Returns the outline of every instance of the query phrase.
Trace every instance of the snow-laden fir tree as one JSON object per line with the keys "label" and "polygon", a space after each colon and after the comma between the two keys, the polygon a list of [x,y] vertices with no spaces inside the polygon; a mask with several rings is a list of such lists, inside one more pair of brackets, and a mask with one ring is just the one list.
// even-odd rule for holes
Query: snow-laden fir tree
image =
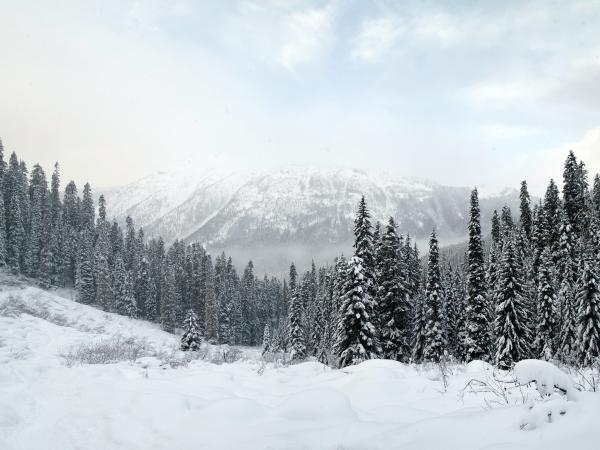
{"label": "snow-laden fir tree", "polygon": [[425,331],[424,338],[423,357],[426,361],[439,362],[444,354],[446,347],[446,342],[444,332],[443,306],[445,302],[443,295],[444,291],[441,285],[441,278],[439,262],[439,250],[437,237],[434,229],[431,235],[429,249],[429,256],[424,301]]}
{"label": "snow-laden fir tree", "polygon": [[181,338],[181,342],[180,347],[182,351],[197,351],[201,349],[202,338],[198,323],[198,319],[196,313],[191,309],[189,309],[186,314],[183,324],[184,333]]}
{"label": "snow-laden fir tree", "polygon": [[92,245],[93,236],[89,230],[86,230],[81,232],[78,248],[79,253],[76,270],[76,287],[78,294],[78,300],[82,303],[87,304],[91,304],[95,301],[96,295],[95,289],[94,272],[93,249]]}
{"label": "snow-laden fir tree", "polygon": [[590,366],[597,362],[600,355],[600,289],[598,285],[598,270],[596,261],[588,257],[584,264],[583,272],[578,285],[579,286],[577,298],[578,307],[577,322],[577,344],[579,355],[579,363],[583,366]]}
{"label": "snow-laden fir tree", "polygon": [[36,164],[31,173],[29,192],[30,205],[29,216],[29,236],[27,240],[26,251],[26,260],[25,269],[29,277],[38,278],[40,274],[40,268],[42,252],[43,247],[47,245],[48,241],[48,187],[45,174],[40,165]]}
{"label": "snow-laden fir tree", "polygon": [[219,306],[219,343],[232,344],[234,341],[234,328],[233,324],[236,299],[235,280],[237,276],[233,264],[232,259],[228,258],[226,262],[225,271],[223,279],[223,287],[219,293],[219,298],[217,299]]}
{"label": "snow-laden fir tree", "polygon": [[[5,217],[4,196],[0,192],[0,267],[4,267],[6,264],[7,255],[6,252],[6,221]],[[1,184],[1,177],[0,182]]]}
{"label": "snow-laden fir tree", "polygon": [[555,286],[555,274],[550,251],[547,247],[542,254],[539,275],[539,279],[537,289],[537,320],[535,348],[537,353],[536,357],[540,359],[549,360],[553,358],[555,354],[556,331],[556,310],[557,298]]}
{"label": "snow-laden fir tree", "polygon": [[564,165],[563,180],[563,207],[568,220],[572,225],[577,236],[581,236],[583,232],[583,215],[585,206],[584,193],[586,189],[586,184],[583,171],[578,163],[573,151],[571,150]]}
{"label": "snow-laden fir tree", "polygon": [[423,288],[419,287],[417,295],[414,300],[412,317],[413,315],[413,343],[412,360],[418,363],[422,362],[424,357],[425,341],[426,329],[425,298],[425,293]]}
{"label": "snow-laden fir tree", "polygon": [[302,300],[299,292],[300,288],[297,286],[291,294],[291,302],[289,310],[288,323],[289,346],[292,360],[299,361],[306,358],[306,351],[305,334],[302,326],[303,324],[303,309]]}
{"label": "snow-laden fir tree", "polygon": [[137,310],[134,297],[132,280],[129,273],[125,268],[124,262],[120,255],[117,255],[116,257],[112,275],[113,283],[113,308],[117,313],[131,317],[137,317]]}
{"label": "snow-laden fir tree", "polygon": [[461,285],[462,281],[459,271],[448,264],[446,274],[448,283],[445,287],[445,315],[446,321],[445,332],[445,336],[448,352],[456,357],[460,357],[460,333],[464,320],[465,315]]}
{"label": "snow-laden fir tree", "polygon": [[405,285],[406,273],[404,262],[400,257],[400,246],[401,242],[397,234],[396,225],[391,216],[381,236],[378,255],[378,319],[380,330],[380,342],[383,358],[407,362],[410,358],[411,352],[409,320],[410,307],[407,289]]}
{"label": "snow-laden fir tree", "polygon": [[549,247],[554,260],[558,258],[559,245],[560,241],[561,215],[561,203],[558,188],[553,180],[551,179],[545,194],[543,205],[543,230],[542,232],[544,245]]}
{"label": "snow-laden fir tree", "polygon": [[558,358],[563,362],[569,364],[575,363],[578,356],[577,343],[577,303],[576,288],[574,280],[575,276],[572,265],[567,265],[566,270],[559,281],[560,285],[557,304],[560,311],[558,318],[558,325],[557,327],[560,331],[557,341],[556,354]]}
{"label": "snow-laden fir tree", "polygon": [[257,331],[256,308],[257,304],[256,293],[256,286],[254,272],[254,266],[251,260],[249,261],[242,276],[241,283],[241,289],[240,293],[241,297],[241,334],[241,342],[245,345],[254,345],[257,338]]}
{"label": "snow-laden fir tree", "polygon": [[22,250],[25,239],[25,226],[23,218],[22,198],[21,194],[22,188],[22,178],[16,154],[13,152],[10,157],[7,171],[3,179],[3,185],[6,221],[7,243],[7,264],[13,271],[17,272],[21,270]]}
{"label": "snow-laden fir tree", "polygon": [[375,261],[373,243],[373,235],[369,212],[366,203],[364,195],[359,202],[354,225],[354,234],[355,238],[354,242],[355,256],[361,259],[362,270],[365,281],[365,287],[373,300],[375,300],[376,293],[375,278]]}
{"label": "snow-laden fir tree", "polygon": [[528,240],[531,239],[532,231],[532,225],[533,225],[530,196],[528,191],[527,182],[523,180],[521,184],[520,197],[520,224]]}
{"label": "snow-laden fir tree", "polygon": [[269,323],[267,323],[264,328],[262,342],[262,354],[270,353],[272,350],[272,342],[271,329]]}
{"label": "snow-laden fir tree", "polygon": [[217,343],[219,339],[218,333],[219,329],[219,307],[216,296],[215,287],[215,275],[211,256],[207,254],[205,262],[205,275],[206,279],[205,284],[205,317],[204,336],[208,342]]}
{"label": "snow-laden fir tree", "polygon": [[592,201],[593,211],[597,219],[600,220],[600,174],[595,174],[592,192]]}
{"label": "snow-laden fir tree", "polygon": [[467,257],[467,314],[466,343],[468,360],[488,359],[491,348],[491,343],[488,301],[486,297],[487,290],[485,279],[484,254],[483,245],[481,234],[480,212],[477,188],[471,194],[469,230],[469,239]]}
{"label": "snow-laden fir tree", "polygon": [[173,266],[173,262],[171,258],[167,256],[162,271],[162,275],[160,297],[160,322],[163,329],[168,332],[174,332],[176,325],[175,305],[176,301],[175,270]]}
{"label": "snow-laden fir tree", "polygon": [[95,303],[100,306],[103,310],[108,311],[113,309],[112,301],[113,297],[111,272],[109,264],[109,258],[108,223],[101,223],[98,228],[98,238],[96,243],[94,263],[95,267],[96,295]]}
{"label": "snow-laden fir tree", "polygon": [[504,244],[496,294],[496,316],[495,323],[496,349],[495,362],[502,368],[510,368],[515,363],[527,357],[530,353],[531,335],[530,331],[527,327],[528,320],[527,309],[523,295],[523,274],[514,237],[507,236]]}
{"label": "snow-laden fir tree", "polygon": [[499,216],[497,210],[494,210],[491,221],[491,232],[492,244],[499,245],[502,237],[501,230],[501,225]]}
{"label": "snow-laden fir tree", "polygon": [[362,258],[355,256],[350,259],[348,265],[346,283],[346,291],[342,298],[342,303],[340,311],[340,320],[337,331],[335,348],[339,361],[340,366],[344,367],[370,359],[376,358],[380,351],[377,345],[375,328],[372,321],[376,310],[376,305],[371,294],[369,278],[365,274]]}

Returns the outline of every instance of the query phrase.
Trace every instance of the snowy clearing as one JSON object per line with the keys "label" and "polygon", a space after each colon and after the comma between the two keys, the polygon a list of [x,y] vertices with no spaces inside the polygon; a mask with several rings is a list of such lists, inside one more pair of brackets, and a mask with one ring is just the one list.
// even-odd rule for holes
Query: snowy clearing
{"label": "snowy clearing", "polygon": [[[408,366],[393,361],[375,360],[337,371],[313,361],[282,368],[261,362],[258,349],[243,349],[240,359],[232,363],[212,364],[227,348],[203,348],[204,360],[182,360],[177,337],[163,332],[156,325],[106,313],[4,276],[0,283],[0,450],[139,449],[429,449],[522,449],[596,449],[599,441],[600,394],[578,393],[575,403],[557,394],[544,404],[535,386],[519,387],[495,380],[492,367],[480,362],[451,367],[446,393],[439,369]],[[67,357],[92,346],[95,356],[99,346],[110,361],[112,345],[124,350],[121,362],[106,364],[82,364]],[[540,378],[530,363],[519,381]],[[547,384],[567,383],[559,370]],[[493,392],[509,387],[502,397]]]}

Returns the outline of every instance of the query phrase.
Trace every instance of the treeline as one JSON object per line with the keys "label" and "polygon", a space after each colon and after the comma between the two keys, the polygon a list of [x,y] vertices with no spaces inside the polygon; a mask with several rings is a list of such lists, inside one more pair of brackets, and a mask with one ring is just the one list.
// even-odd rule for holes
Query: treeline
{"label": "treeline", "polygon": [[554,359],[573,365],[591,366],[600,362],[600,290],[597,281],[600,273],[600,177],[596,174],[592,188],[589,185],[585,163],[579,162],[571,151],[564,166],[562,198],[555,182],[551,180],[543,200],[532,207],[526,182],[521,183],[519,217],[516,220],[507,206],[499,213],[494,211],[490,244],[484,250],[477,189],[471,193],[468,247],[463,265],[453,267],[446,261],[441,260],[435,230],[431,236],[426,270],[422,271],[408,257],[402,236],[398,235],[393,218],[382,228],[378,223],[373,230],[364,197],[358,209],[355,223],[355,255],[347,263],[341,258],[332,277],[336,279],[335,292],[332,296],[337,312],[331,326],[337,331],[332,342],[322,343],[323,348],[314,353],[315,339],[311,341],[298,318],[311,315],[298,301],[294,292],[290,308],[290,329],[292,353],[299,358],[311,353],[306,343],[312,346],[312,354],[324,354],[326,350],[344,367],[370,358],[437,362],[448,357],[459,361],[487,360],[505,369],[524,358]]}
{"label": "treeline", "polygon": [[286,318],[289,292],[286,282],[266,275],[260,280],[255,274],[251,260],[240,278],[230,257],[222,254],[213,259],[200,244],[177,241],[167,248],[161,237],[145,240],[143,230],[135,228],[133,219],[127,217],[124,229],[115,221],[109,221],[105,199],[101,195],[96,208],[90,185],[85,183],[81,197],[73,180],[61,192],[59,166],[55,165],[49,184],[43,168],[36,163],[30,173],[25,163],[12,153],[7,164],[4,158],[4,148],[0,140],[0,266],[7,266],[10,270],[39,280],[43,286],[75,287],[78,302],[98,306],[107,311],[160,323],[164,329],[171,332],[183,324],[187,312],[192,311],[198,318],[198,326],[205,339],[217,343],[256,345],[262,342],[264,328],[267,323],[274,329],[280,327],[280,318]]}

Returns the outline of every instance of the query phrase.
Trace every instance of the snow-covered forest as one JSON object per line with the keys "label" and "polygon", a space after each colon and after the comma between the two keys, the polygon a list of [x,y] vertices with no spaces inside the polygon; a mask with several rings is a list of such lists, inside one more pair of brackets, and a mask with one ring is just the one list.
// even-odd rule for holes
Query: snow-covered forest
{"label": "snow-covered forest", "polygon": [[583,161],[570,152],[565,162],[561,193],[556,181],[550,180],[544,199],[532,205],[525,180],[521,186],[521,210],[513,212],[507,207],[493,215],[491,236],[482,237],[477,189],[471,193],[467,251],[460,265],[441,258],[435,229],[424,261],[417,248],[390,217],[388,223],[371,224],[367,198],[362,198],[356,212],[354,255],[340,255],[332,265],[299,272],[292,262],[286,280],[256,276],[251,260],[240,276],[225,253],[212,258],[199,243],[177,241],[167,248],[161,237],[145,240],[143,229],[135,230],[135,218],[127,218],[124,231],[110,216],[110,207],[101,195],[95,206],[90,184],[85,185],[81,196],[72,180],[62,191],[58,163],[48,181],[42,166],[34,165],[29,173],[26,163],[12,153],[7,163],[0,143],[0,263],[13,271],[38,280],[43,287],[75,287],[78,302],[127,316],[159,323],[166,332],[184,331],[185,349],[202,340],[216,344],[262,345],[265,353],[287,352],[295,362],[311,357],[332,367],[345,367],[370,359],[390,359],[406,363],[483,360],[508,369],[521,359],[536,358],[587,367],[597,364],[600,351],[600,291],[596,279],[600,265],[600,177],[596,174],[592,187]]}

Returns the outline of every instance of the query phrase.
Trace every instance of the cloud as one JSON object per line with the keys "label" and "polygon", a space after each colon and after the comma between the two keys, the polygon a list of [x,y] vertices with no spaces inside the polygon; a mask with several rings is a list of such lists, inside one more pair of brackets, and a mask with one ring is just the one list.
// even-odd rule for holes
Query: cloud
{"label": "cloud", "polygon": [[403,33],[403,29],[398,20],[387,18],[369,19],[362,23],[360,32],[355,41],[352,55],[357,58],[366,62],[378,62],[391,50]]}
{"label": "cloud", "polygon": [[527,138],[534,136],[537,136],[543,133],[543,130],[537,127],[533,127],[499,123],[495,123],[482,126],[481,131],[485,138],[492,140],[507,140]]}
{"label": "cloud", "polygon": [[336,3],[330,2],[321,7],[314,7],[294,2],[280,2],[273,0],[264,2],[246,1],[240,2],[235,10],[226,14],[225,28],[224,33],[229,44],[244,54],[248,59],[261,63],[266,63],[275,68],[284,69],[289,72],[293,72],[300,68],[314,62],[326,54],[335,40],[334,22],[336,11]]}
{"label": "cloud", "polygon": [[321,9],[311,9],[289,13],[286,17],[285,22],[283,40],[278,59],[281,65],[292,72],[298,66],[314,59],[328,43],[331,38],[331,31],[333,11],[333,7],[330,5]]}
{"label": "cloud", "polygon": [[565,143],[555,148],[539,151],[535,153],[514,158],[510,167],[505,167],[505,171],[515,174],[519,174],[523,179],[527,179],[531,190],[535,195],[542,196],[551,178],[555,180],[560,187],[562,183],[562,174],[565,160],[570,150],[574,151],[578,159],[584,162],[589,173],[589,182],[593,181],[594,174],[600,173],[600,125],[586,131],[580,140]]}

